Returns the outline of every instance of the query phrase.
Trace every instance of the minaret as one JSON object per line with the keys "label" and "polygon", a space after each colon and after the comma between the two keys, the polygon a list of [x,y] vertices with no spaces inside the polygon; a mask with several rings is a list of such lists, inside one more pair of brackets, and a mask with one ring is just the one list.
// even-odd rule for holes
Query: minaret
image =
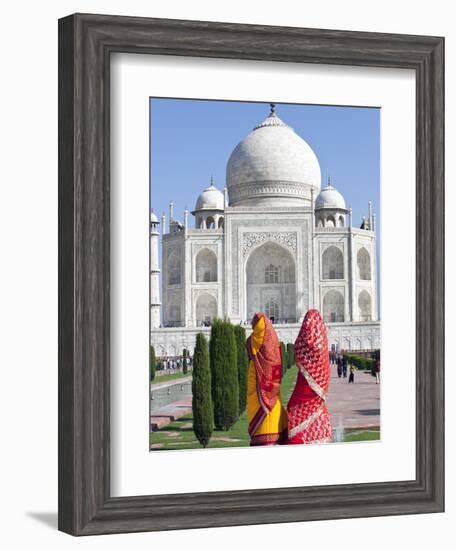
{"label": "minaret", "polygon": [[373,229],[373,216],[372,201],[369,201],[368,204],[368,212],[369,226],[369,230],[372,231]]}
{"label": "minaret", "polygon": [[157,216],[151,211],[150,218],[150,327],[151,329],[160,327],[161,317],[161,306],[159,290],[159,277],[160,271],[159,267],[158,248],[159,235],[158,228],[159,222]]}

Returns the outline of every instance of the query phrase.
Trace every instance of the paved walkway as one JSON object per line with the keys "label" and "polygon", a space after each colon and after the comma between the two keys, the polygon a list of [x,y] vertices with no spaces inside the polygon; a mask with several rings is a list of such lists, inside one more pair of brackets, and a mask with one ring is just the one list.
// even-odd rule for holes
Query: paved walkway
{"label": "paved walkway", "polygon": [[331,417],[331,421],[334,429],[341,427],[348,429],[356,428],[361,429],[380,427],[380,388],[381,384],[376,384],[375,379],[369,371],[356,371],[355,376],[354,383],[348,383],[348,373],[346,378],[338,378],[336,365],[331,365],[331,378],[327,404]]}
{"label": "paved walkway", "polygon": [[192,412],[192,398],[188,398],[174,402],[152,412],[150,422],[151,420],[151,427],[152,431],[156,431],[160,429],[183,416]]}
{"label": "paved walkway", "polygon": [[185,377],[180,377],[162,382],[157,382],[151,383],[151,390],[156,390],[161,388],[165,388],[171,386],[186,383],[191,381],[192,379],[192,375],[190,374],[189,376]]}

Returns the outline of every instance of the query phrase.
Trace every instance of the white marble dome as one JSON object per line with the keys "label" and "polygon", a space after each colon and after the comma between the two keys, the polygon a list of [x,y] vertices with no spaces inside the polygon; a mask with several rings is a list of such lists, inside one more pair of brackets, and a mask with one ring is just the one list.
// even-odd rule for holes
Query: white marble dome
{"label": "white marble dome", "polygon": [[325,208],[346,209],[346,204],[344,199],[340,192],[337,191],[328,180],[328,185],[320,192],[316,199],[315,204],[315,209]]}
{"label": "white marble dome", "polygon": [[321,174],[318,159],[310,146],[276,115],[274,105],[271,105],[271,114],[235,147],[229,159],[227,166],[227,183],[230,206],[263,204],[280,205],[295,205],[310,204],[312,190],[319,192],[321,184]]}
{"label": "white marble dome", "polygon": [[153,223],[159,223],[159,221],[155,213],[153,212],[151,212],[150,215],[150,222]]}
{"label": "white marble dome", "polygon": [[212,184],[202,192],[197,199],[194,211],[209,210],[224,210],[224,194],[219,190]]}

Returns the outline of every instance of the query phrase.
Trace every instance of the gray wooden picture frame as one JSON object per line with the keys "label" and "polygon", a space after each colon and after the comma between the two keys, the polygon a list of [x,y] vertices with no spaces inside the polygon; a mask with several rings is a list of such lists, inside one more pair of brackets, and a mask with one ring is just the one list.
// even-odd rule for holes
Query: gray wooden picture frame
{"label": "gray wooden picture frame", "polygon": [[[59,530],[76,535],[146,531],[437,512],[444,511],[444,38],[417,36],[125,17],[76,14],[59,20],[59,464]],[[416,73],[416,479],[392,482],[250,490],[114,498],[110,496],[110,82],[110,53],[119,52],[309,63],[317,63],[414,69]]]}

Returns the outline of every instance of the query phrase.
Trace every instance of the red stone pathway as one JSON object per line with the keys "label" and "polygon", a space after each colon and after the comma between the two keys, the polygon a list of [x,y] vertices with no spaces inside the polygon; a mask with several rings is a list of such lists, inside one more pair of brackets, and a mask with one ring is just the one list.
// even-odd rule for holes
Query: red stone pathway
{"label": "red stone pathway", "polygon": [[150,421],[152,431],[156,431],[187,414],[192,412],[192,398],[189,398],[174,402],[152,412]]}

